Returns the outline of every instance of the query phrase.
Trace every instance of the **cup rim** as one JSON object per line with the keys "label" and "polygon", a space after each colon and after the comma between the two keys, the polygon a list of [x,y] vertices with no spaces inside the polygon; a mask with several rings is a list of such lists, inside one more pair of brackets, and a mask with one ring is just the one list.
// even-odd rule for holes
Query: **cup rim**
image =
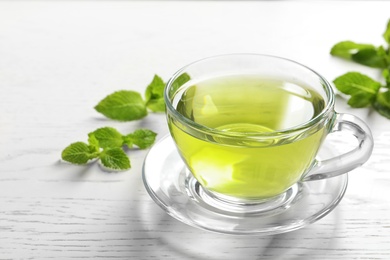
{"label": "cup rim", "polygon": [[[319,73],[309,67],[291,59],[273,55],[250,53],[235,53],[231,54],[223,54],[206,57],[190,63],[184,66],[174,73],[167,82],[164,91],[164,99],[167,110],[174,115],[176,119],[178,119],[197,131],[204,132],[204,133],[226,137],[245,137],[249,138],[264,137],[272,137],[284,135],[309,129],[323,119],[327,118],[328,115],[333,109],[335,102],[334,92],[332,87],[328,81]],[[195,64],[209,60],[231,56],[229,57],[240,56],[255,56],[271,58],[277,60],[286,61],[307,70],[316,75],[323,84],[324,90],[327,96],[328,102],[321,112],[310,120],[292,127],[287,128],[270,132],[244,132],[225,131],[203,125],[189,119],[180,114],[173,106],[169,97],[170,88],[172,84],[186,69]]]}

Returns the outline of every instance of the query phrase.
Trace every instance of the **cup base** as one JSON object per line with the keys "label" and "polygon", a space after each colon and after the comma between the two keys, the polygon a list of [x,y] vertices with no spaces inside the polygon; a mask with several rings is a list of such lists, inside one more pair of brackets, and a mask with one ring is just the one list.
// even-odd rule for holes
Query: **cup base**
{"label": "cup base", "polygon": [[[300,229],[322,218],[332,211],[341,200],[346,190],[348,177],[347,173],[332,178],[298,183],[282,194],[269,200],[251,201],[236,201],[205,191],[189,173],[176,149],[171,136],[166,136],[153,146],[145,159],[143,169],[143,179],[145,187],[152,199],[167,213],[178,220],[191,226],[206,230],[220,233],[240,235],[274,235]],[[324,146],[319,158],[326,158],[333,153],[330,147]]]}
{"label": "cup base", "polygon": [[203,188],[201,184],[195,179],[187,168],[184,168],[182,174],[186,177],[184,181],[187,194],[190,198],[203,207],[213,211],[231,215],[243,215],[241,214],[250,215],[273,215],[288,208],[294,200],[298,199],[297,195],[299,194],[299,183],[295,184],[283,193],[271,198],[263,199],[241,199],[235,198],[209,191]]}

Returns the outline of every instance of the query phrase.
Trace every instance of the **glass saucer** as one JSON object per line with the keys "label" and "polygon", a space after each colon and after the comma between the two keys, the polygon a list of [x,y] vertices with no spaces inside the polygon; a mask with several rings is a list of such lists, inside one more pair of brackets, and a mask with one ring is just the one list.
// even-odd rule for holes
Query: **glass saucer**
{"label": "glass saucer", "polygon": [[[341,200],[346,190],[348,177],[347,173],[332,178],[314,181],[301,182],[296,185],[286,192],[287,199],[281,206],[264,211],[256,211],[255,205],[248,205],[248,210],[237,210],[232,206],[215,203],[202,189],[198,183],[189,173],[177,150],[172,138],[168,135],[162,139],[151,148],[144,162],[143,169],[143,181],[148,192],[155,202],[171,216],[186,224],[202,229],[221,233],[243,235],[272,235],[297,230],[322,218],[334,209]],[[325,146],[321,150],[320,157],[329,157],[330,149]]]}

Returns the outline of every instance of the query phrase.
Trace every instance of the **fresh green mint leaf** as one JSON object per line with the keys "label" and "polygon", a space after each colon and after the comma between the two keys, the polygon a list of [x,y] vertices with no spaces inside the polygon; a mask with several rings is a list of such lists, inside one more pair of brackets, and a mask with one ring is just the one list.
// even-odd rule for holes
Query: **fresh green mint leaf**
{"label": "fresh green mint leaf", "polygon": [[390,19],[387,24],[386,30],[385,31],[383,35],[384,38],[387,43],[390,44]]}
{"label": "fresh green mint leaf", "polygon": [[152,99],[147,103],[147,107],[154,112],[165,112],[165,103],[164,98],[161,98],[157,99]]}
{"label": "fresh green mint leaf", "polygon": [[75,142],[70,145],[63,150],[61,155],[62,159],[68,162],[75,164],[85,164],[90,160],[98,157],[99,155],[95,150],[95,148],[83,142]]}
{"label": "fresh green mint leaf", "polygon": [[348,102],[351,107],[364,107],[368,105],[374,101],[378,91],[382,85],[380,83],[374,80],[367,76],[357,72],[349,72],[337,78],[333,81],[336,87],[339,91],[343,93],[352,96]]}
{"label": "fresh green mint leaf", "polygon": [[134,91],[123,90],[112,93],[98,103],[95,107],[96,110],[111,119],[122,121],[129,121],[141,119],[147,115],[145,103],[139,93]]}
{"label": "fresh green mint leaf", "polygon": [[352,60],[363,65],[375,68],[385,68],[387,67],[386,58],[386,53],[383,47],[381,46],[378,48],[370,48],[362,49],[351,55]]}
{"label": "fresh green mint leaf", "polygon": [[148,108],[154,112],[163,112],[165,111],[164,92],[165,84],[164,82],[159,76],[155,75],[152,81],[147,87],[145,93],[146,104],[147,108]]}
{"label": "fresh green mint leaf", "polygon": [[130,134],[127,135],[124,139],[126,144],[130,147],[134,144],[135,145],[136,145],[141,149],[145,149],[151,146],[155,141],[157,134],[154,132],[150,130],[146,129],[139,129],[134,132]]}
{"label": "fresh green mint leaf", "polygon": [[124,151],[123,152],[122,148],[117,147],[115,148],[108,148],[104,150],[103,151],[100,156],[101,164],[105,167],[112,170],[126,170],[130,168],[131,168],[130,161],[128,157]]}
{"label": "fresh green mint leaf", "polygon": [[378,92],[375,102],[373,104],[374,109],[387,118],[390,119],[390,90],[387,90],[383,92]]}
{"label": "fresh green mint leaf", "polygon": [[343,41],[334,45],[331,49],[331,55],[339,57],[346,59],[352,59],[352,55],[353,55],[362,50],[367,49],[375,50],[376,49],[374,45],[368,44],[361,44],[350,41]]}
{"label": "fresh green mint leaf", "polygon": [[112,147],[110,148],[116,147],[120,147],[123,145],[123,141],[122,134],[115,129],[116,128],[108,127],[104,127],[96,130],[95,131],[88,134],[89,138],[93,137],[98,141],[99,147],[103,148],[107,148]]}

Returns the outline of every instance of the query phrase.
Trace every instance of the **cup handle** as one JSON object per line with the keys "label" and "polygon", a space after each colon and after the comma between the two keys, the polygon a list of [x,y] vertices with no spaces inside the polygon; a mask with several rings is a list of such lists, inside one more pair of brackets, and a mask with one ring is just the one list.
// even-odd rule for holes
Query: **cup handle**
{"label": "cup handle", "polygon": [[358,141],[358,146],[349,152],[343,154],[326,160],[316,160],[310,171],[302,179],[302,181],[306,181],[319,180],[336,176],[346,173],[364,164],[369,158],[372,152],[374,144],[373,138],[370,130],[366,123],[357,117],[349,114],[336,114],[334,126],[331,131],[331,133],[338,132],[345,132],[354,136]]}

